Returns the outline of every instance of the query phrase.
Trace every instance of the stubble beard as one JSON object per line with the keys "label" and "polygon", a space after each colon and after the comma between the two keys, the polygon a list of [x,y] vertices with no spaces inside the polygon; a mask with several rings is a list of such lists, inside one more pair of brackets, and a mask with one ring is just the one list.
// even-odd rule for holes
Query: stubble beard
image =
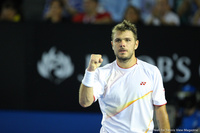
{"label": "stubble beard", "polygon": [[115,54],[119,62],[124,63],[128,62],[132,57],[133,55],[133,51],[129,56],[125,57],[121,57],[117,54]]}

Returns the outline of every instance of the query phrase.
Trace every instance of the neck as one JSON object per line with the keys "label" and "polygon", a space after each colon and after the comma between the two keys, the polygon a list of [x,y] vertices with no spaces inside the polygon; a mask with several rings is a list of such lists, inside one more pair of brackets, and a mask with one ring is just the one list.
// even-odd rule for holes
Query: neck
{"label": "neck", "polygon": [[135,56],[130,59],[125,61],[120,61],[122,60],[117,59],[117,63],[119,67],[126,69],[129,68],[133,66],[137,63],[137,58]]}

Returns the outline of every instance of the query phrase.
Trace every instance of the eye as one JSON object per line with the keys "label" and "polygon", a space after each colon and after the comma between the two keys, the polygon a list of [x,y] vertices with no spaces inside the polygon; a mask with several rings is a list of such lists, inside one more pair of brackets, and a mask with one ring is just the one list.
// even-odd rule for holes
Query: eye
{"label": "eye", "polygon": [[124,40],[127,42],[131,41],[131,39],[127,38]]}
{"label": "eye", "polygon": [[117,38],[116,40],[115,38],[115,42],[121,42],[121,39]]}

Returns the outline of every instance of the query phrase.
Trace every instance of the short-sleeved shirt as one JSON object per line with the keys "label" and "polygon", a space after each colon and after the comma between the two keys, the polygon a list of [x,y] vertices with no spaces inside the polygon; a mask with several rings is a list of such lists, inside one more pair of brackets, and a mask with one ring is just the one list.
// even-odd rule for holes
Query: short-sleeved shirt
{"label": "short-sleeved shirt", "polygon": [[101,125],[102,123],[101,133],[114,133],[118,132],[123,133],[133,133],[138,132],[136,133],[152,132],[154,127],[153,120],[153,112],[154,108],[153,105],[160,106],[165,105],[167,102],[165,98],[165,90],[163,86],[163,83],[161,75],[157,67],[147,63],[138,59],[137,58],[137,63],[133,66],[131,68],[125,69],[119,67],[116,60],[113,62],[103,67],[98,68],[95,72],[95,84],[93,90],[95,101],[98,99],[101,111],[103,115]]}

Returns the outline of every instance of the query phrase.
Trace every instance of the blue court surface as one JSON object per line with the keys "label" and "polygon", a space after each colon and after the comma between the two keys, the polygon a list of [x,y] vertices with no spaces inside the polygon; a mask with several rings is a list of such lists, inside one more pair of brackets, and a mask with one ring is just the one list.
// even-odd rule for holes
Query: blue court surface
{"label": "blue court surface", "polygon": [[68,112],[49,112],[29,111],[22,111],[4,110],[0,110],[0,133],[97,133],[100,131],[101,125],[101,121],[102,115],[99,113],[88,113]]}

